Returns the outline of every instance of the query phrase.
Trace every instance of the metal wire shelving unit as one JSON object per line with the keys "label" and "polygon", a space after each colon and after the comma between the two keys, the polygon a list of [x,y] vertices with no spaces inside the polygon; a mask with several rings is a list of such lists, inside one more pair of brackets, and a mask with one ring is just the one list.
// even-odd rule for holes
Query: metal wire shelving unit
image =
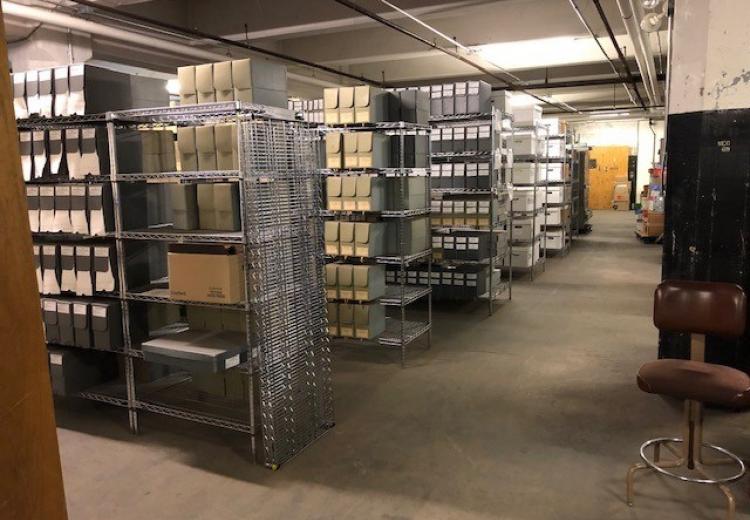
{"label": "metal wire shelving unit", "polygon": [[588,207],[588,201],[589,187],[588,180],[589,158],[589,147],[585,144],[574,144],[571,155],[572,200],[573,207],[572,216],[572,234],[574,237],[591,231],[591,225],[589,221],[592,215],[592,211]]}
{"label": "metal wire shelving unit", "polygon": [[[546,221],[544,229],[545,237],[545,248],[547,253],[553,253],[563,256],[567,255],[572,244],[572,222],[575,217],[576,208],[573,203],[571,173],[573,157],[572,147],[573,143],[573,134],[571,129],[562,134],[549,134],[548,143],[555,141],[561,141],[561,153],[558,157],[550,155],[548,149],[547,165],[559,165],[561,169],[561,180],[547,180],[547,201],[545,205],[545,211],[549,220],[549,212],[559,209],[561,220],[559,224],[553,224]],[[546,247],[549,241],[549,233],[557,233],[561,233],[561,248]],[[560,189],[562,193],[562,202],[549,202],[550,187]]]}
{"label": "metal wire shelving unit", "polygon": [[[531,266],[508,265],[507,270],[528,273],[532,282],[539,270],[544,271],[546,267],[546,234],[544,230],[547,225],[547,188],[546,170],[549,135],[548,128],[540,124],[530,126],[520,125],[514,125],[513,130],[514,134],[528,134],[537,140],[536,154],[513,154],[513,163],[531,163],[535,165],[535,173],[544,170],[544,176],[535,175],[534,183],[514,183],[514,193],[518,192],[517,188],[532,191],[533,209],[529,211],[510,209],[514,219],[531,218],[531,239],[513,237],[511,244],[511,259],[513,247],[531,247]],[[544,196],[540,198],[539,188],[544,188]],[[535,247],[539,252],[539,258],[536,259]],[[538,223],[541,228],[540,232],[537,232]]]}
{"label": "metal wire shelving unit", "polygon": [[[78,395],[83,398],[127,408],[131,432],[139,432],[139,412],[146,411],[250,434],[250,449],[254,458],[274,470],[334,425],[329,342],[326,331],[322,219],[319,212],[322,190],[318,173],[320,133],[309,124],[296,120],[288,110],[236,102],[197,105],[111,112],[103,115],[20,121],[20,128],[75,128],[106,125],[112,197],[116,247],[124,346],[112,353],[122,355],[124,379],[90,388]],[[238,367],[246,382],[247,394],[243,400],[211,395],[191,387],[191,374],[179,372],[145,383],[136,378],[134,361],[143,357],[138,340],[131,332],[133,327],[143,327],[131,314],[130,304],[211,307],[243,312],[247,349],[246,358]],[[129,285],[127,243],[208,243],[235,244],[242,250],[244,263],[244,301],[238,304],[218,305],[171,299],[165,287],[133,287]],[[181,126],[194,126],[221,122],[238,124],[238,170],[147,173],[122,173],[118,171],[117,130],[121,128],[144,129]],[[192,183],[197,182],[235,182],[239,184],[240,232],[174,230],[168,224],[133,230],[123,227],[128,209],[122,198],[121,186],[131,183]]]}
{"label": "metal wire shelving unit", "polygon": [[[485,188],[447,187],[433,188],[430,193],[433,200],[450,200],[454,197],[472,201],[489,201],[489,221],[487,226],[464,225],[433,225],[433,235],[448,235],[456,231],[477,231],[489,233],[491,237],[489,256],[484,260],[442,259],[437,263],[447,269],[452,269],[462,265],[486,265],[488,273],[487,282],[487,291],[476,298],[487,301],[489,316],[494,313],[495,301],[511,301],[512,295],[513,272],[509,269],[507,280],[503,280],[501,267],[504,257],[512,258],[510,254],[510,246],[512,239],[512,224],[513,216],[510,210],[512,187],[510,180],[510,169],[513,161],[510,156],[508,138],[512,133],[512,117],[493,107],[491,112],[440,116],[431,116],[430,121],[433,128],[449,128],[454,126],[475,127],[490,125],[490,150],[472,150],[431,153],[433,164],[460,162],[475,163],[485,163],[489,165],[489,186]],[[503,212],[500,207],[502,203],[507,207]]]}
{"label": "metal wire shelving unit", "polygon": [[[396,284],[386,284],[386,295],[366,303],[380,305],[393,309],[390,316],[386,317],[385,330],[373,340],[336,336],[331,337],[337,344],[376,345],[399,349],[401,368],[405,367],[409,346],[421,339],[425,340],[426,348],[430,348],[432,339],[432,293],[429,275],[426,284],[408,284],[406,274],[409,267],[426,264],[430,276],[432,272],[432,249],[427,249],[413,253],[407,253],[405,225],[411,219],[430,215],[428,195],[423,208],[375,211],[343,211],[322,210],[321,214],[327,218],[344,222],[385,221],[396,221],[398,237],[398,255],[368,257],[358,256],[326,256],[327,261],[352,264],[384,264],[398,267]],[[396,197],[398,201],[397,207],[406,208],[407,178],[412,177],[425,177],[427,194],[430,189],[430,174],[429,163],[427,168],[406,167],[405,146],[406,135],[429,135],[430,126],[407,122],[375,122],[327,126],[323,132],[379,132],[398,138],[399,148],[398,166],[387,168],[359,168],[321,169],[321,176],[356,176],[365,175],[394,178],[398,179]],[[407,311],[411,306],[427,302],[426,321],[421,316],[418,320],[407,319]],[[331,299],[332,302],[348,302],[348,300]]]}

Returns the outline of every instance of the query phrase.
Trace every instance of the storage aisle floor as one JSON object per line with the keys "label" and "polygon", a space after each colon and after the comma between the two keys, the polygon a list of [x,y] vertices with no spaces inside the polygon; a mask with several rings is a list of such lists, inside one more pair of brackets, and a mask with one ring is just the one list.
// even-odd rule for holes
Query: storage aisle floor
{"label": "storage aisle floor", "polygon": [[[421,519],[646,519],[723,518],[723,496],[715,490],[644,475],[638,483],[636,508],[630,509],[624,504],[624,475],[642,441],[660,435],[679,435],[680,404],[638,392],[634,377],[640,364],[655,357],[657,334],[651,323],[652,293],[660,274],[660,246],[645,246],[634,238],[632,213],[599,211],[593,219],[594,233],[578,239],[568,258],[550,260],[546,273],[533,283],[517,283],[513,301],[488,319],[484,306],[460,313],[436,312],[433,349],[411,355],[410,367],[402,371],[393,353],[335,349],[336,429],[275,474],[245,460],[244,436],[152,415],[142,415],[143,434],[135,439],[127,431],[123,411],[86,403],[67,405],[57,415],[70,520],[199,519]],[[708,412],[707,439],[749,458],[750,415]],[[747,482],[735,485],[740,511],[748,511]]]}

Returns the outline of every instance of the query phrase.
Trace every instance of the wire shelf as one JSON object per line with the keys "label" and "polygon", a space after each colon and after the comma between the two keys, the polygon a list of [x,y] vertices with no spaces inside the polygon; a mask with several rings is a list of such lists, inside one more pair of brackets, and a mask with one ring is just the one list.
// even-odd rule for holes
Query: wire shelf
{"label": "wire shelf", "polygon": [[498,193],[498,189],[484,189],[462,188],[433,188],[431,191],[435,193],[442,194],[469,195],[479,195],[490,196]]}
{"label": "wire shelf", "polygon": [[[391,318],[386,318],[386,330],[379,336],[377,341],[380,345],[398,347],[404,346],[410,344],[429,332],[431,327],[429,323],[413,321],[406,321],[402,322]],[[402,325],[403,327],[403,336],[402,333]]]}
{"label": "wire shelf", "polygon": [[325,217],[337,217],[380,216],[384,218],[407,218],[431,214],[431,208],[419,208],[421,209],[398,210],[366,211],[321,210],[321,215]]}
{"label": "wire shelf", "polygon": [[428,125],[401,121],[395,122],[381,122],[361,123],[331,124],[326,127],[326,131],[331,132],[354,131],[397,130],[409,130],[416,131],[420,130],[429,132],[432,128]]}
{"label": "wire shelf", "polygon": [[386,294],[379,300],[382,305],[391,306],[397,306],[402,307],[418,301],[431,293],[431,289],[429,286],[409,285],[386,285]]}
{"label": "wire shelf", "polygon": [[493,155],[491,151],[457,151],[453,152],[435,152],[431,153],[431,157],[436,159],[447,158],[483,158],[490,159]]}
{"label": "wire shelf", "polygon": [[37,116],[16,120],[18,129],[23,130],[67,129],[97,126],[103,126],[107,120],[107,114],[103,113],[97,114],[88,114],[64,116],[47,117]]}
{"label": "wire shelf", "polygon": [[240,116],[289,121],[297,120],[292,110],[234,101],[189,105],[183,105],[175,107],[163,107],[114,111],[107,114],[109,119],[119,125],[173,123],[171,124],[199,124],[207,122],[215,122],[223,120],[235,119]]}
{"label": "wire shelf", "polygon": [[123,349],[102,349],[91,346],[71,345],[65,345],[54,343],[47,343],[47,347],[60,348],[68,348],[79,349],[88,351],[109,353],[121,355],[127,355],[135,357],[140,357],[136,354],[131,351]]}
{"label": "wire shelf", "polygon": [[132,291],[128,292],[124,296],[126,300],[139,302],[167,304],[184,305],[202,307],[206,307],[241,310],[245,310],[245,304],[241,303],[235,304],[227,304],[200,302],[172,299],[169,295],[169,289],[163,288],[157,288],[139,292]]}
{"label": "wire shelf", "polygon": [[106,175],[87,175],[83,178],[71,178],[66,175],[59,175],[52,175],[45,177],[31,179],[25,183],[28,185],[47,185],[68,184],[97,184],[110,182],[110,176]]}
{"label": "wire shelf", "polygon": [[244,237],[242,232],[195,230],[196,231],[178,230],[166,226],[159,228],[153,228],[145,230],[130,230],[119,233],[120,239],[132,240],[165,241],[181,244],[198,243],[235,243],[240,244],[244,242]]}
{"label": "wire shelf", "polygon": [[399,176],[427,176],[430,174],[429,169],[425,168],[350,168],[348,169],[323,169],[319,172],[325,176],[348,176],[371,175],[390,176],[394,177]]}
{"label": "wire shelf", "polygon": [[128,173],[118,175],[117,181],[120,182],[185,183],[192,182],[227,182],[238,181],[241,177],[240,170],[217,170],[215,171],[183,171],[148,173]]}
{"label": "wire shelf", "polygon": [[109,240],[114,239],[114,233],[108,233],[101,235],[93,235],[73,233],[52,232],[42,231],[43,232],[34,231],[31,236],[35,239],[43,239],[69,241],[86,241]]}

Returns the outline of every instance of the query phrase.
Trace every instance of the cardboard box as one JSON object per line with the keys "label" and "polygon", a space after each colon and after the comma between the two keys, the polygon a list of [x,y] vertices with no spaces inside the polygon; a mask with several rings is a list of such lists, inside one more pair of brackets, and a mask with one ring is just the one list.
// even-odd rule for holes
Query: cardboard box
{"label": "cardboard box", "polygon": [[354,87],[340,87],[338,100],[339,104],[339,124],[351,124],[355,122],[354,99]]}
{"label": "cardboard box", "polygon": [[213,188],[215,219],[215,229],[225,231],[239,231],[241,228],[240,222],[239,199],[239,183],[214,183]]}
{"label": "cardboard box", "polygon": [[385,266],[381,265],[361,265],[353,267],[354,299],[361,301],[372,301],[385,295],[386,288],[385,279]]}
{"label": "cardboard box", "polygon": [[168,365],[191,371],[218,373],[238,365],[246,359],[247,344],[245,334],[237,332],[210,330],[189,330],[174,334],[165,335],[147,341],[142,344],[142,350],[146,361]]}
{"label": "cardboard box", "polygon": [[60,396],[71,396],[101,383],[116,374],[116,359],[108,354],[93,352],[86,352],[74,349],[50,348],[49,353],[49,365],[52,389],[52,394]]}
{"label": "cardboard box", "polygon": [[213,85],[215,92],[215,97],[217,102],[235,101],[232,73],[232,61],[226,61],[224,62],[218,62],[213,64]]}
{"label": "cardboard box", "polygon": [[217,170],[217,152],[215,140],[214,127],[210,125],[195,127],[195,140],[197,152],[197,159],[198,169],[202,171],[210,171]]}
{"label": "cardboard box", "polygon": [[381,223],[357,222],[355,225],[355,255],[363,257],[375,257],[383,255],[385,247],[386,223]]}
{"label": "cardboard box", "polygon": [[340,303],[338,307],[339,329],[339,333],[341,337],[346,337],[353,338],[355,329],[354,322],[354,315],[355,305],[347,303]]}
{"label": "cardboard box", "polygon": [[214,184],[197,184],[197,202],[200,228],[210,230],[216,229],[217,224],[216,217],[216,213],[214,205]]}
{"label": "cardboard box", "polygon": [[339,124],[340,120],[339,115],[339,88],[324,88],[324,123],[327,125],[332,125]]}
{"label": "cardboard box", "polygon": [[174,244],[169,246],[168,259],[169,287],[170,297],[177,300],[211,303],[232,304],[240,303],[244,299],[243,268],[242,259],[234,247],[219,245],[180,245]]}
{"label": "cardboard box", "polygon": [[350,300],[354,299],[354,266],[347,264],[337,264],[337,280],[338,298],[346,300]]}
{"label": "cardboard box", "polygon": [[467,84],[467,113],[489,113],[491,108],[491,99],[492,95],[491,86],[489,83],[482,81],[469,81]]}
{"label": "cardboard box", "polygon": [[386,203],[386,179],[381,177],[377,177],[366,175],[361,175],[356,177],[356,211],[381,211],[385,209]]}
{"label": "cardboard box", "polygon": [[532,134],[518,134],[511,137],[511,146],[513,154],[517,156],[536,155],[539,148],[539,142],[536,136]]}
{"label": "cardboard box", "polygon": [[345,211],[355,211],[357,208],[357,176],[346,176],[342,178],[342,186],[341,193],[342,209]]}
{"label": "cardboard box", "polygon": [[558,251],[564,249],[564,232],[561,230],[550,231],[552,230],[546,232],[546,249]]}
{"label": "cardboard box", "polygon": [[384,306],[377,304],[359,304],[354,306],[354,338],[371,340],[380,335],[385,329],[385,310]]}
{"label": "cardboard box", "polygon": [[326,178],[326,193],[327,209],[333,211],[339,211],[343,210],[342,191],[342,186],[343,178],[338,176],[331,176]]}
{"label": "cardboard box", "polygon": [[120,302],[93,302],[90,304],[91,316],[91,324],[94,348],[105,350],[116,350],[122,348],[123,342],[122,322]]}
{"label": "cardboard box", "polygon": [[213,81],[213,63],[208,63],[206,64],[202,64],[195,67],[195,83],[197,94],[197,101],[199,104],[216,102],[216,98]]}
{"label": "cardboard box", "polygon": [[238,136],[236,123],[230,123],[228,124],[221,124],[215,125],[214,129],[217,161],[217,166],[218,170],[236,170],[239,168],[237,147],[238,145]]}
{"label": "cardboard box", "polygon": [[539,181],[539,165],[535,163],[517,163],[512,165],[512,184],[534,184]]}
{"label": "cardboard box", "polygon": [[75,345],[84,348],[89,348],[93,347],[93,341],[91,324],[90,307],[88,303],[73,303],[73,316],[74,338]]}
{"label": "cardboard box", "polygon": [[179,152],[180,168],[181,171],[199,171],[196,141],[195,127],[190,127],[179,127],[177,130],[177,143]]}
{"label": "cardboard box", "polygon": [[326,168],[331,169],[340,169],[344,167],[343,160],[343,138],[341,133],[335,132],[326,134],[325,138],[326,158]]}
{"label": "cardboard box", "polygon": [[340,245],[340,222],[334,221],[324,221],[324,232],[325,254],[331,256],[338,256],[341,254]]}
{"label": "cardboard box", "polygon": [[536,126],[541,122],[542,116],[542,107],[539,105],[528,105],[526,106],[516,106],[513,111],[514,119],[514,124],[517,126]]}
{"label": "cardboard box", "polygon": [[428,178],[419,176],[411,176],[409,177],[389,177],[384,179],[386,183],[387,200],[386,209],[398,211],[413,209],[419,209],[427,207],[428,201]]}
{"label": "cardboard box", "polygon": [[339,264],[330,263],[325,265],[325,274],[326,296],[328,300],[334,299],[334,300],[339,298],[339,291],[338,270]]}
{"label": "cardboard box", "polygon": [[198,211],[197,186],[194,184],[173,184],[168,186],[168,190],[172,211],[172,217],[173,227],[178,230],[194,230],[199,228]]}
{"label": "cardboard box", "polygon": [[388,121],[391,119],[390,115],[391,107],[398,107],[396,103],[397,99],[394,94],[382,90],[368,85],[362,85],[354,87],[354,119],[356,123],[370,123]]}
{"label": "cardboard box", "polygon": [[196,75],[195,66],[185,66],[177,68],[177,76],[180,87],[179,89],[180,105],[190,105],[197,104]]}
{"label": "cardboard box", "polygon": [[328,330],[328,334],[335,337],[340,335],[339,326],[339,322],[338,303],[327,303],[327,312]]}

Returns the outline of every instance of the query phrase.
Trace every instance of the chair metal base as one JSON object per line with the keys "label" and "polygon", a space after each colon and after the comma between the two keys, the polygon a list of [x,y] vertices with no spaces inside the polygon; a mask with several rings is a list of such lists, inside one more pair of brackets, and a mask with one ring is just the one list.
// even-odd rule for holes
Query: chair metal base
{"label": "chair metal base", "polygon": [[[684,439],[663,437],[647,441],[640,447],[640,455],[643,461],[630,467],[627,476],[627,502],[629,506],[633,505],[635,473],[642,470],[651,470],[663,475],[685,482],[717,486],[724,494],[727,500],[727,520],[734,520],[736,507],[734,495],[726,484],[736,481],[743,477],[746,471],[745,464],[738,456],[723,448],[704,442],[700,443],[702,447],[694,446],[685,443]],[[717,478],[712,476],[705,470],[705,466],[730,465],[736,465],[739,471],[728,477]],[[692,477],[678,474],[668,469],[683,467],[697,472],[702,478]],[[711,459],[704,459],[702,455],[703,448],[720,453],[723,457]],[[661,452],[662,446],[677,458],[670,460],[661,460]],[[646,453],[649,447],[653,447],[653,459],[649,458]],[[683,448],[682,453],[675,448],[672,444],[681,444]]]}

